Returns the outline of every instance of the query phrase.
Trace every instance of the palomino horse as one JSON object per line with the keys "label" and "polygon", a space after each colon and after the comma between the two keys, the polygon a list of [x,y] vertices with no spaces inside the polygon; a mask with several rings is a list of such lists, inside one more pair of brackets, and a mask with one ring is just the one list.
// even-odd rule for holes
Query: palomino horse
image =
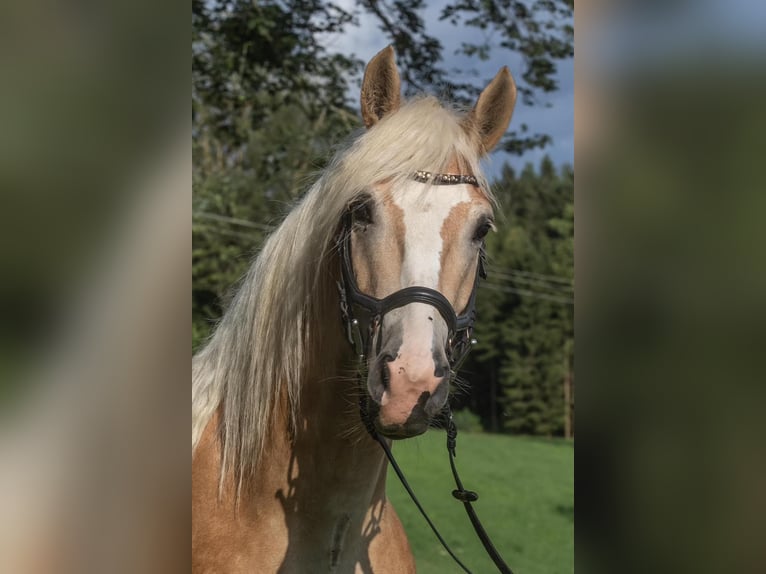
{"label": "palomino horse", "polygon": [[[265,244],[208,344],[193,358],[192,561],[195,572],[300,573],[414,573],[415,565],[404,530],[386,495],[387,458],[360,421],[359,402],[370,405],[370,425],[388,441],[422,434],[447,401],[454,328],[449,319],[472,304],[483,239],[492,226],[492,199],[479,165],[480,158],[496,145],[509,124],[516,97],[516,88],[507,67],[502,69],[481,94],[473,110],[461,116],[427,96],[403,104],[393,50],[389,47],[376,55],[366,68],[361,94],[361,111],[367,131],[338,156]],[[377,301],[417,286],[420,297],[393,303],[363,326],[367,336],[366,385],[349,372],[355,358],[341,316],[339,286],[348,272],[355,277],[355,291]],[[343,272],[343,258],[352,269]]]}

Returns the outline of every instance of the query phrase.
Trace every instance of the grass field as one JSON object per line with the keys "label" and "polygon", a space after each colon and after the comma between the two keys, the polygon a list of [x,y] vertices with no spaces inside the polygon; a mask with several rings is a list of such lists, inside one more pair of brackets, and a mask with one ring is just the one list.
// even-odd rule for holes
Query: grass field
{"label": "grass field", "polygon": [[[562,440],[515,437],[477,433],[460,433],[456,461],[465,488],[477,491],[481,498],[473,505],[495,545],[516,574],[570,574],[574,569],[573,443]],[[394,454],[419,499],[452,549],[474,574],[497,572],[474,532],[462,504],[450,495],[454,487],[445,444],[446,436],[443,431],[431,430],[423,436],[394,443]],[[438,574],[462,572],[443,549],[393,473],[390,469],[387,484],[388,493],[407,532],[416,560],[419,574]]]}

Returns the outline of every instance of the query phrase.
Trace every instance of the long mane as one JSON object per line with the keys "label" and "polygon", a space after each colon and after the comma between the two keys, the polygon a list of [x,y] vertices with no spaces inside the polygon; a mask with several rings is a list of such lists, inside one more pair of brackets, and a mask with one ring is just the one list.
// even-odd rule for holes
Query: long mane
{"label": "long mane", "polygon": [[343,212],[352,201],[376,182],[404,180],[417,170],[443,172],[449,162],[456,159],[477,176],[481,188],[491,201],[490,192],[480,168],[475,134],[467,132],[458,113],[443,107],[434,97],[423,97],[407,103],[357,138],[347,149],[338,153],[324,173],[266,242],[244,278],[239,289],[208,343],[193,359],[192,378],[192,453],[212,416],[218,409],[222,455],[221,480],[230,473],[239,492],[253,477],[268,438],[268,433],[281,411],[294,428],[300,412],[300,388],[317,361],[315,349],[326,326],[321,320],[328,312],[338,314],[337,305],[328,311],[326,301],[334,296],[330,263],[333,259],[334,238]]}

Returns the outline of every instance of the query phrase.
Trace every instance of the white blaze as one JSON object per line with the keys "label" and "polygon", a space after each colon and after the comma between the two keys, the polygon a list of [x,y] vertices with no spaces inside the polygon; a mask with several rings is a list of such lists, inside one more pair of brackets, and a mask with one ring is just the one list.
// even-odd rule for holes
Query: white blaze
{"label": "white blaze", "polygon": [[439,280],[442,245],[441,231],[444,222],[453,208],[462,202],[469,202],[471,198],[468,186],[464,184],[459,185],[432,186],[428,191],[424,191],[424,184],[410,181],[393,193],[393,202],[404,212],[405,241],[405,252],[401,275],[402,287],[417,285],[436,289]]}
{"label": "white blaze", "polygon": [[[443,243],[441,233],[443,224],[453,208],[461,203],[472,201],[468,185],[431,186],[426,192],[424,184],[412,181],[393,192],[393,201],[402,211],[405,231],[404,246],[404,257],[401,269],[401,288],[416,286],[438,289]],[[434,334],[434,320],[441,319],[438,310],[429,305],[416,303],[404,307],[403,327],[404,337],[400,353],[405,351],[409,359],[423,359],[428,364],[418,365],[411,364],[407,371],[414,376],[427,369],[433,370],[432,345]]]}

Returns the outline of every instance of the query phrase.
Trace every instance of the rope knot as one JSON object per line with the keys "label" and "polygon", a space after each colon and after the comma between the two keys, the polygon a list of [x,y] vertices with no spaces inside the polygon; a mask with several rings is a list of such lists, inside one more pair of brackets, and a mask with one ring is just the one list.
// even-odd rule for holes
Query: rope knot
{"label": "rope knot", "polygon": [[474,491],[454,489],[452,492],[453,497],[462,502],[475,502],[478,498],[478,494]]}
{"label": "rope knot", "polygon": [[450,415],[447,427],[447,447],[449,452],[454,456],[456,456],[456,450],[457,428],[452,419],[451,413]]}

